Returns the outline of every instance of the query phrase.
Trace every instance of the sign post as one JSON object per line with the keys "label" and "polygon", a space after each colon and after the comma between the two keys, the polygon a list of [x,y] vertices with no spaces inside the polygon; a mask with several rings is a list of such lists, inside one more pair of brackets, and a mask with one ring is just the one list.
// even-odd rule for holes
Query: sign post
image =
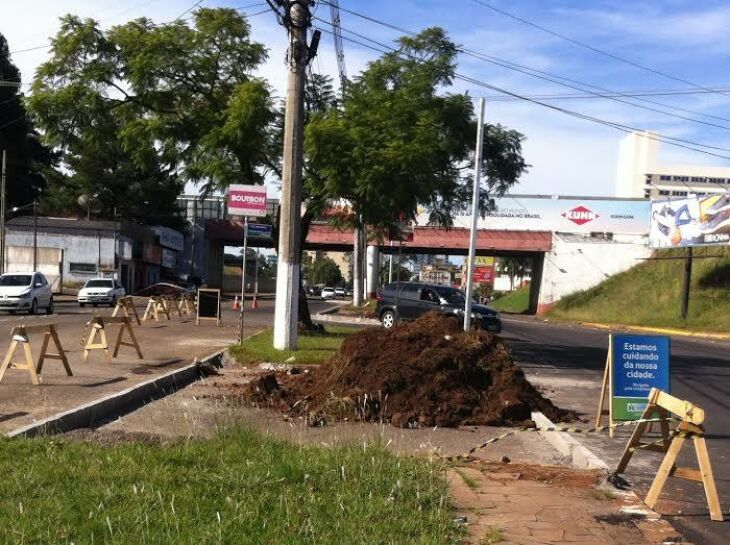
{"label": "sign post", "polygon": [[600,426],[607,392],[609,400],[609,423],[612,424],[616,421],[628,421],[640,419],[645,411],[649,394],[654,387],[669,394],[670,390],[670,338],[665,336],[627,335],[613,335],[609,335],[609,348],[595,425]]}

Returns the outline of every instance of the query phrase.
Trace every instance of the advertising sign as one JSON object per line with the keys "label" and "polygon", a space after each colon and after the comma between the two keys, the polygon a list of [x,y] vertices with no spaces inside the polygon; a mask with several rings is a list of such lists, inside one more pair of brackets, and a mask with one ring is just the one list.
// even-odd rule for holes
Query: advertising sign
{"label": "advertising sign", "polygon": [[617,421],[635,420],[640,418],[646,406],[648,394],[652,388],[658,388],[665,392],[670,393],[670,337],[660,336],[628,335],[613,335],[611,349],[611,408],[612,420]]}
{"label": "advertising sign", "polygon": [[176,265],[176,259],[177,253],[166,248],[162,248],[161,263],[162,267],[174,269]]}
{"label": "advertising sign", "polygon": [[247,185],[230,185],[227,196],[227,206],[229,215],[261,217],[266,216],[267,211],[266,200],[266,188],[263,186]]}
{"label": "advertising sign", "polygon": [[271,239],[272,235],[272,226],[268,224],[252,223],[247,223],[247,236],[250,238],[267,239]]}
{"label": "advertising sign", "polygon": [[655,248],[672,247],[682,247],[704,245],[730,245],[730,193],[702,196],[692,196],[682,199],[651,202],[650,245]]}
{"label": "advertising sign", "polygon": [[178,252],[183,251],[184,243],[184,237],[182,233],[163,226],[153,226],[151,229],[156,233],[159,239],[160,246],[174,250]]}
{"label": "advertising sign", "polygon": [[[649,230],[650,201],[641,199],[573,198],[507,195],[494,199],[495,209],[478,220],[478,229],[503,230],[551,231],[555,232],[574,233],[609,232],[618,234],[647,235]],[[469,229],[472,222],[469,213],[455,217],[453,227]],[[422,226],[428,225],[429,213],[423,210],[417,217],[417,225]]]}
{"label": "advertising sign", "polygon": [[494,267],[488,266],[475,266],[473,274],[473,282],[479,284],[494,284]]}
{"label": "advertising sign", "polygon": [[475,256],[475,260],[474,261],[475,265],[480,266],[494,266],[495,264],[495,257],[491,256]]}

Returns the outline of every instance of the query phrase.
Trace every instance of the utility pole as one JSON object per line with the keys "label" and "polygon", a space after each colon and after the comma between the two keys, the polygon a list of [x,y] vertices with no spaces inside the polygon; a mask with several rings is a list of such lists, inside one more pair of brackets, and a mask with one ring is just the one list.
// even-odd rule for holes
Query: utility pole
{"label": "utility pole", "polygon": [[245,299],[246,265],[248,238],[248,218],[244,216],[244,233],[242,257],[242,269],[241,294],[239,320],[239,343],[242,347],[244,340],[244,315]]}
{"label": "utility pole", "polygon": [[686,249],[686,254],[684,266],[684,271],[681,303],[680,316],[683,321],[687,319],[691,285],[692,264],[693,250],[691,246]]}
{"label": "utility pole", "polygon": [[286,10],[282,20],[288,29],[289,41],[287,60],[289,70],[288,75],[284,136],[283,164],[276,292],[273,347],[279,350],[295,350],[297,345],[298,302],[300,277],[301,211],[304,109],[304,90],[307,64],[313,54],[307,46],[307,29],[311,24],[310,0],[277,0],[277,4]]}
{"label": "utility pole", "polygon": [[2,164],[0,180],[0,274],[5,272],[6,235],[5,225],[6,209],[6,169],[7,155],[6,150],[3,149],[2,154]]}
{"label": "utility pole", "polygon": [[473,284],[473,275],[475,256],[476,236],[479,214],[479,207],[481,168],[483,140],[483,132],[485,103],[484,98],[480,98],[479,104],[476,147],[475,158],[473,190],[472,201],[472,222],[471,227],[467,269],[466,296],[464,312],[464,331],[469,331],[471,322],[471,315]]}
{"label": "utility pole", "polygon": [[188,283],[189,285],[194,274],[195,269],[194,265],[195,263],[196,229],[197,203],[197,199],[193,199],[193,207],[192,230],[191,236],[190,257],[190,266],[188,278]]}

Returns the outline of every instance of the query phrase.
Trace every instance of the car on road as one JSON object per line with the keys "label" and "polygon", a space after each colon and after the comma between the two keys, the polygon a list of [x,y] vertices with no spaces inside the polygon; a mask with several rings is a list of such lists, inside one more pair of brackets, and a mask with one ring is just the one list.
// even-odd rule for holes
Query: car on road
{"label": "car on road", "polygon": [[[395,325],[398,320],[411,320],[419,317],[424,313],[435,310],[445,314],[463,318],[464,314],[465,295],[461,290],[447,286],[414,282],[395,282],[385,286],[379,295],[376,310],[376,314],[384,327],[389,329]],[[471,309],[472,324],[486,331],[497,333],[501,333],[502,324],[499,312],[487,306],[473,303]]]}
{"label": "car on road", "polygon": [[25,272],[23,273],[8,273],[0,275],[0,310],[6,310],[12,313],[19,310],[26,310],[31,314],[36,314],[40,308],[45,309],[47,314],[53,314],[54,305],[51,286],[44,275],[39,272]]}
{"label": "car on road", "polygon": [[335,290],[334,288],[330,287],[324,287],[321,292],[320,296],[322,300],[333,299],[336,297]]}
{"label": "car on road", "polygon": [[343,298],[346,296],[346,292],[345,288],[341,287],[337,287],[336,289],[335,287],[335,296],[339,298]]}
{"label": "car on road", "polygon": [[77,297],[78,304],[83,308],[87,303],[97,307],[100,304],[107,304],[110,306],[115,306],[119,298],[126,295],[125,290],[119,281],[111,278],[94,278],[88,280],[85,284],[79,291]]}

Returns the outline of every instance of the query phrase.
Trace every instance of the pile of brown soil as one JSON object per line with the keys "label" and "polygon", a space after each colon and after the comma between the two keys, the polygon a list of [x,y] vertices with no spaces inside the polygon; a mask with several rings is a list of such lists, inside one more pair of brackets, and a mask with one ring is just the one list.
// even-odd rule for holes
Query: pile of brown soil
{"label": "pile of brown soil", "polygon": [[339,352],[325,364],[306,373],[268,373],[245,386],[243,397],[260,405],[273,406],[292,415],[307,416],[314,425],[336,420],[384,421],[400,427],[479,425],[521,425],[530,420],[531,411],[539,410],[552,419],[562,420],[569,415],[557,408],[527,381],[522,370],[514,364],[509,349],[499,338],[481,331],[462,332],[459,320],[430,312],[417,320],[400,325],[392,330],[370,329],[352,335],[345,340]]}

